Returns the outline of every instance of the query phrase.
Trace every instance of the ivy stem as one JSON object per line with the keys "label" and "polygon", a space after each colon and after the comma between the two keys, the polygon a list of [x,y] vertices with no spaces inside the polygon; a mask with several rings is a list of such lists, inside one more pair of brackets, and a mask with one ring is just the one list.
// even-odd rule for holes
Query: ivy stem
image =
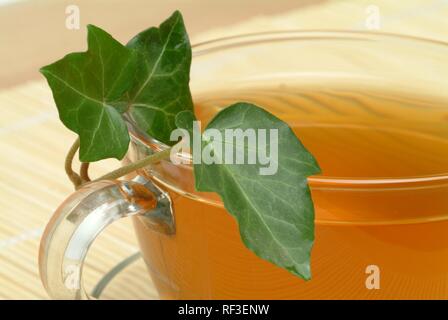
{"label": "ivy stem", "polygon": [[115,170],[98,178],[93,180],[92,182],[95,182],[103,180],[114,180],[126,175],[132,172],[159,161],[167,158],[170,156],[171,148],[169,148],[164,150],[150,155],[142,159],[122,167]]}
{"label": "ivy stem", "polygon": [[65,170],[67,175],[71,181],[74,185],[76,189],[82,184],[82,180],[80,176],[75,172],[74,172],[72,168],[72,164],[74,157],[76,153],[79,148],[80,142],[79,138],[78,137],[71,147],[66,157],[65,162]]}
{"label": "ivy stem", "polygon": [[90,182],[91,180],[88,174],[88,170],[90,163],[88,162],[84,162],[81,164],[80,171],[80,176],[82,180],[83,183]]}
{"label": "ivy stem", "polygon": [[[119,168],[96,179],[92,180],[92,182],[95,182],[103,180],[114,180],[119,178],[144,167],[169,157],[171,152],[171,148],[169,148],[164,150],[150,155],[142,159],[135,162]],[[67,175],[72,182],[76,189],[78,189],[84,184],[91,181],[88,174],[88,171],[90,163],[86,162],[82,162],[80,170],[80,175],[73,171],[72,167],[72,163],[75,155],[79,148],[80,144],[79,138],[78,137],[71,147],[66,157],[65,162],[65,170]]]}

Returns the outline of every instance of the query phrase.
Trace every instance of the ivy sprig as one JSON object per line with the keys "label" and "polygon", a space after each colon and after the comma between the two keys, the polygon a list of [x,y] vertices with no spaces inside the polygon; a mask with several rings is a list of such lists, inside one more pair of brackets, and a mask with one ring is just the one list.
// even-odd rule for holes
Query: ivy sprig
{"label": "ivy sprig", "polygon": [[[168,145],[174,145],[169,136],[176,127],[191,130],[191,122],[195,120],[193,103],[189,87],[189,78],[192,55],[190,43],[181,13],[176,11],[158,27],[152,27],[138,34],[124,46],[105,31],[93,25],[87,27],[88,48],[86,52],[70,53],[60,60],[40,69],[51,89],[61,120],[67,128],[77,133],[79,137],[70,150],[66,162],[66,171],[77,188],[90,179],[87,173],[89,163],[108,158],[123,159],[129,147],[130,137],[126,122],[131,122],[139,130]],[[307,181],[308,176],[319,173],[320,169],[314,158],[301,143],[287,124],[259,106],[242,102],[224,109],[214,116],[206,128],[223,132],[227,129],[278,129],[278,169],[274,175],[259,175],[260,164],[194,163],[195,186],[198,191],[215,192],[220,196],[226,209],[237,220],[242,240],[247,247],[260,257],[304,279],[311,279],[310,254],[314,239],[314,209]],[[116,179],[130,172],[169,157],[169,148],[96,179]],[[78,148],[82,166],[81,175],[72,170],[71,163]],[[201,139],[201,147],[212,149],[211,141],[203,135]],[[249,150],[244,149],[243,153],[247,157]],[[228,144],[234,141],[220,141]]]}

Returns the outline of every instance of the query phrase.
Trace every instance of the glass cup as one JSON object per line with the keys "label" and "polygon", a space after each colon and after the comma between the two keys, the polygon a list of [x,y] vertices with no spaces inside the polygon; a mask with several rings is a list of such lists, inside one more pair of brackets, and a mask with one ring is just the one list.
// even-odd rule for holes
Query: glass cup
{"label": "glass cup", "polygon": [[[57,210],[47,227],[41,243],[39,263],[42,280],[51,297],[67,299],[89,298],[82,287],[82,266],[89,247],[97,236],[107,225],[120,218],[132,216],[142,255],[162,299],[391,299],[448,299],[448,178],[445,171],[423,176],[383,178],[367,177],[356,179],[340,177],[317,176],[309,178],[316,214],[316,239],[312,254],[312,280],[305,281],[257,257],[242,244],[236,222],[215,194],[195,192],[191,164],[175,165],[167,159],[138,172],[137,176],[123,181],[105,181],[89,184],[72,194]],[[193,96],[260,85],[328,86],[337,83],[340,88],[378,89],[394,87],[403,92],[417,92],[448,102],[448,92],[446,84],[448,47],[445,43],[401,36],[376,33],[315,31],[307,32],[291,31],[247,35],[216,40],[194,46],[191,82]],[[131,123],[129,127],[133,139],[126,160],[134,161],[167,148],[164,144],[136,131]],[[191,159],[188,154],[178,154],[185,159]],[[442,108],[440,122],[447,109]]]}

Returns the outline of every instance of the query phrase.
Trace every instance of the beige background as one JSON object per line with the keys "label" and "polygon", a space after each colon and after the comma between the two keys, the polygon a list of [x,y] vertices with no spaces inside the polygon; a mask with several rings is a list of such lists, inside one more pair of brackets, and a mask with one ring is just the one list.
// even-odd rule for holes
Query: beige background
{"label": "beige background", "polygon": [[[55,208],[73,189],[64,174],[63,161],[66,152],[74,139],[74,135],[59,123],[50,92],[37,71],[40,66],[50,63],[71,51],[81,51],[85,49],[85,24],[92,23],[103,27],[123,42],[146,27],[158,24],[176,8],[183,12],[193,43],[221,36],[260,31],[294,29],[333,29],[366,30],[366,20],[373,5],[379,9],[381,20],[381,31],[408,34],[448,41],[448,0],[367,1],[257,0],[165,0],[161,1],[149,0],[120,1],[115,0],[55,1],[21,1],[12,4],[2,5],[5,0],[0,0],[0,256],[0,299],[39,299],[47,297],[39,281],[37,265],[37,254],[39,239],[45,225]],[[91,289],[101,276],[123,259],[138,250],[129,221],[120,221],[106,230],[97,241],[89,255],[86,268],[86,287]],[[139,261],[120,275],[105,292],[104,298],[158,298],[143,265]],[[65,9],[68,4],[77,4],[81,11],[81,30],[69,30],[65,28]],[[104,161],[93,166],[92,172],[93,176],[109,171],[118,165],[115,161]]]}

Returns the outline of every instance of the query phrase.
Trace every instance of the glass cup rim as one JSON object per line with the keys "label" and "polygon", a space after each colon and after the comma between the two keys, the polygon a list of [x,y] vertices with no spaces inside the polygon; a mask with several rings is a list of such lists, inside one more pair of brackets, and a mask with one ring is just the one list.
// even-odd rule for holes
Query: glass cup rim
{"label": "glass cup rim", "polygon": [[[291,30],[258,32],[241,34],[213,39],[197,43],[192,45],[193,58],[199,56],[223,49],[266,42],[296,40],[355,40],[359,41],[366,40],[388,40],[409,41],[415,43],[431,45],[448,48],[448,42],[432,39],[409,35],[371,31],[324,30],[326,29],[304,30],[295,30]],[[377,191],[392,190],[399,190],[425,188],[430,188],[436,185],[448,184],[448,172],[435,175],[415,176],[389,178],[391,177],[364,177],[357,178],[349,177],[328,177],[312,176],[307,179],[312,189],[329,190],[364,191],[373,190]],[[130,131],[132,139],[150,147],[155,152],[166,150],[169,146],[147,135],[143,137],[131,126]],[[190,159],[189,167],[191,165],[191,155],[182,155],[182,158]]]}

